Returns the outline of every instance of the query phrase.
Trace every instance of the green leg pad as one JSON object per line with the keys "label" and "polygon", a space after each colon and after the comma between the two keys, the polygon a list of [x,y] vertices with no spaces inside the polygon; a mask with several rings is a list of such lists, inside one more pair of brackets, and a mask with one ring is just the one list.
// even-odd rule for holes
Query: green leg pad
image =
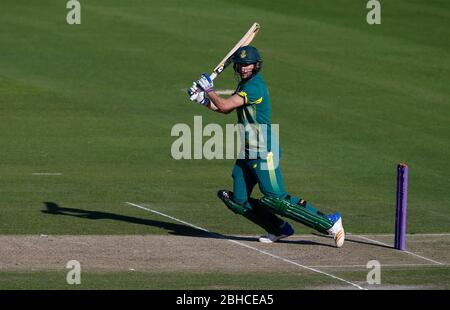
{"label": "green leg pad", "polygon": [[236,214],[243,215],[247,214],[246,213],[249,209],[241,205],[236,203],[230,199],[226,198],[221,198],[221,199],[228,208]]}
{"label": "green leg pad", "polygon": [[257,225],[261,227],[269,233],[276,235],[280,235],[282,234],[280,226],[284,222],[270,211],[253,203],[252,203],[251,207],[247,208],[241,205],[236,203],[230,199],[224,198],[221,199],[228,208],[235,213],[243,216]]}
{"label": "green leg pad", "polygon": [[319,215],[309,211],[304,207],[298,204],[294,204],[287,200],[282,199],[274,197],[270,197],[266,196],[261,199],[261,204],[274,212],[279,215],[287,217],[301,223],[322,233],[327,233],[326,231],[332,227],[333,223],[328,219],[324,216]]}

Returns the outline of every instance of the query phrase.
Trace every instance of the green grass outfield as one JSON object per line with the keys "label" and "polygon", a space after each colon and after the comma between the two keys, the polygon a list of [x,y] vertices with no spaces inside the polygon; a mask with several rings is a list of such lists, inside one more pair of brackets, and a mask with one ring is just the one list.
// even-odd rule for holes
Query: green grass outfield
{"label": "green grass outfield", "polygon": [[[449,82],[450,50],[448,21],[450,4],[445,1],[395,1],[382,3],[382,25],[367,25],[365,4],[360,1],[287,1],[275,6],[271,1],[215,1],[213,13],[209,1],[123,1],[91,1],[82,4],[82,25],[67,26],[65,5],[55,1],[32,2],[4,0],[0,12],[1,51],[0,56],[0,205],[1,211],[0,234],[42,233],[95,233],[99,234],[162,233],[158,229],[116,221],[91,221],[74,217],[56,217],[41,213],[45,202],[53,202],[63,207],[92,210],[139,217],[148,216],[123,204],[124,201],[155,203],[170,214],[225,233],[256,233],[259,229],[233,215],[216,199],[215,190],[231,186],[231,160],[173,160],[170,155],[171,144],[176,138],[169,135],[175,123],[193,124],[193,115],[203,115],[206,121],[222,124],[235,122],[235,115],[223,117],[189,102],[183,90],[202,72],[210,70],[234,44],[254,20],[263,26],[255,41],[265,61],[263,72],[270,88],[273,105],[273,121],[280,124],[283,153],[282,165],[288,191],[308,199],[326,212],[340,210],[344,216],[347,229],[354,232],[393,232],[396,164],[404,161],[410,165],[408,232],[449,232],[450,128]],[[229,69],[215,84],[220,88],[234,88],[232,73]],[[59,172],[62,176],[32,176],[36,172]]]}
{"label": "green grass outfield", "polygon": [[[71,289],[127,289],[140,290],[144,289],[157,290],[162,288],[174,290],[184,290],[188,288],[194,290],[209,290],[228,289],[239,290],[243,289],[260,290],[288,290],[313,289],[317,287],[327,287],[327,285],[337,285],[333,279],[312,274],[280,273],[246,274],[198,273],[155,273],[133,272],[109,273],[82,273],[80,285],[67,285],[65,272],[36,272],[30,273],[12,272],[0,273],[0,288],[5,289],[56,289],[60,290]],[[398,288],[433,289],[450,289],[450,268],[431,267],[418,270],[404,269],[383,271],[381,280],[384,290],[388,287]],[[335,272],[334,274],[354,282],[358,282],[370,289],[378,288],[376,284],[368,285],[366,281],[367,271],[347,271],[345,272]],[[352,287],[342,285],[342,288],[348,289]]]}
{"label": "green grass outfield", "polygon": [[[394,229],[396,164],[403,161],[409,164],[408,233],[448,233],[450,218],[450,87],[450,2],[410,0],[383,1],[381,25],[367,25],[365,0],[271,1],[192,1],[96,0],[82,1],[82,24],[71,26],[66,23],[66,1],[1,0],[0,12],[0,234],[163,234],[174,233],[163,225],[151,225],[141,219],[168,220],[127,205],[126,201],[150,205],[157,210],[216,232],[226,234],[258,234],[260,229],[229,211],[216,197],[216,190],[231,187],[232,160],[173,160],[169,151],[176,138],[169,135],[177,122],[192,125],[194,115],[204,115],[204,123],[233,124],[237,116],[215,114],[189,101],[184,90],[203,72],[210,71],[255,20],[263,27],[254,42],[264,59],[263,74],[271,93],[273,122],[280,124],[283,172],[287,190],[308,200],[325,212],[341,211],[347,231],[355,233],[392,233]],[[232,71],[228,69],[216,82],[216,88],[231,89],[236,85]],[[66,215],[49,214],[45,205],[56,205],[67,210]],[[56,288],[56,275],[48,274],[49,285]],[[307,228],[295,224],[296,233],[310,232]],[[30,287],[40,276],[31,274]],[[21,282],[26,276],[11,274]],[[32,175],[44,172],[62,175]],[[98,287],[108,287],[98,279]]]}

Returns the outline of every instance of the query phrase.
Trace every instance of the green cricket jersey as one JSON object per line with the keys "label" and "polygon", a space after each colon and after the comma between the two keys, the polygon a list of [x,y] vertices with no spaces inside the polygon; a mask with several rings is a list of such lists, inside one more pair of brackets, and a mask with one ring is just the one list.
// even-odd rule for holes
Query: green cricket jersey
{"label": "green cricket jersey", "polygon": [[261,75],[258,73],[250,79],[246,81],[241,81],[238,85],[235,93],[242,97],[246,101],[244,105],[237,108],[238,124],[243,125],[246,130],[245,141],[245,152],[246,158],[255,159],[255,153],[258,159],[262,158],[265,159],[268,152],[272,152],[271,125],[271,112],[269,91]]}

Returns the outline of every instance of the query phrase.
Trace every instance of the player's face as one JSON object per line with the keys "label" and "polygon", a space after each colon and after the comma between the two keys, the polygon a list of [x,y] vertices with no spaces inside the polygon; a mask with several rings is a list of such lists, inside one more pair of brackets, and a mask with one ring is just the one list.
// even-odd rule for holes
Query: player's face
{"label": "player's face", "polygon": [[240,75],[241,79],[245,80],[251,77],[253,70],[255,67],[255,65],[253,64],[246,65],[244,64],[238,64],[237,69],[239,70],[237,70]]}

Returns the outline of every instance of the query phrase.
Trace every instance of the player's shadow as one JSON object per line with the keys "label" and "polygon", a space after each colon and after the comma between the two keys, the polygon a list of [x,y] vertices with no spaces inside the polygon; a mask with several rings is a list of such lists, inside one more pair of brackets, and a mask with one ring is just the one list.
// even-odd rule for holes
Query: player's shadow
{"label": "player's shadow", "polygon": [[[331,244],[322,243],[314,241],[308,240],[296,240],[283,239],[276,242],[282,244],[284,243],[289,244],[303,245],[322,246],[326,247],[335,248],[335,246],[330,243]],[[333,243],[334,245],[334,240]],[[295,239],[295,236],[294,237]]]}
{"label": "player's shadow", "polygon": [[[374,242],[358,240],[354,239],[351,235],[347,234],[346,233],[345,242],[362,244],[367,245],[380,247],[390,249],[394,249],[394,247]],[[328,236],[314,232],[313,235],[325,238],[330,238],[332,237]]]}
{"label": "player's shadow", "polygon": [[[237,236],[230,236],[210,231],[208,232],[186,225],[154,220],[146,219],[123,215],[108,212],[62,207],[53,202],[44,202],[46,209],[40,211],[46,214],[70,216],[92,220],[112,220],[125,222],[135,224],[144,225],[161,228],[167,230],[170,234],[177,235],[197,237],[223,239],[227,239],[239,241],[252,241],[256,242],[258,239],[253,237]],[[281,240],[279,243],[287,243],[307,245],[314,245],[331,246],[326,244],[310,241]]]}
{"label": "player's shadow", "polygon": [[46,209],[41,212],[48,214],[70,216],[92,220],[109,220],[120,221],[135,224],[151,226],[161,228],[177,235],[207,237],[208,233],[202,231],[189,226],[166,222],[135,217],[106,212],[73,208],[62,207],[53,202],[44,202]]}

